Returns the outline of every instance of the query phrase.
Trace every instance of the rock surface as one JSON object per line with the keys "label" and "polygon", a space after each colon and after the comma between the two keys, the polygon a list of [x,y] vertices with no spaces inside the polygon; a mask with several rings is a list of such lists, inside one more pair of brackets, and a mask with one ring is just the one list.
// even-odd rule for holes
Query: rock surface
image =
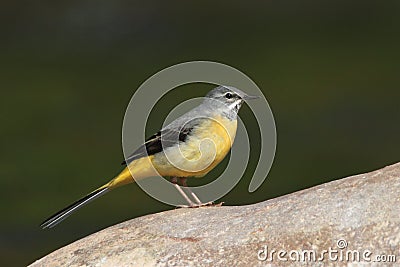
{"label": "rock surface", "polygon": [[400,162],[379,170],[334,181],[257,204],[246,206],[207,207],[194,209],[177,209],[134,219],[108,228],[77,241],[54,252],[35,262],[30,266],[268,266],[295,266],[302,265],[319,266],[357,264],[357,254],[361,261],[369,265],[377,264],[379,254],[386,262],[396,260],[400,265]]}

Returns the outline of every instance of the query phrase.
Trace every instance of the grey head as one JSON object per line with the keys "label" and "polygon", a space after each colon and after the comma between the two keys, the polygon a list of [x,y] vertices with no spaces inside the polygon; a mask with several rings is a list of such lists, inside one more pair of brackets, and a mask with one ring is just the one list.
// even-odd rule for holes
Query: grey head
{"label": "grey head", "polygon": [[164,132],[172,130],[176,134],[175,139],[177,139],[178,134],[185,131],[189,131],[198,124],[203,119],[215,116],[216,114],[224,116],[230,120],[236,120],[238,112],[244,101],[259,98],[258,96],[251,96],[236,88],[228,86],[219,86],[209,91],[201,104],[173,121],[162,129],[161,132]]}
{"label": "grey head", "polygon": [[248,100],[259,98],[258,96],[252,96],[248,95],[242,91],[234,87],[228,86],[218,86],[209,92],[205,97],[203,104],[203,108],[208,108],[215,112],[220,112],[224,115],[231,119],[236,119],[239,110],[244,102]]}

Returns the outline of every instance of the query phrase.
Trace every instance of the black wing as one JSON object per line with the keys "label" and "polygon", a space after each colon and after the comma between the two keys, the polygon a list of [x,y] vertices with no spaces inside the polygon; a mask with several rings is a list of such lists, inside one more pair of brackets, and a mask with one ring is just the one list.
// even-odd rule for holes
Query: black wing
{"label": "black wing", "polygon": [[179,136],[178,140],[176,139],[177,131],[170,129],[165,129],[156,133],[147,139],[145,143],[129,156],[126,160],[121,163],[121,165],[126,165],[135,160],[143,157],[153,155],[160,152],[169,147],[172,147],[180,142],[184,142],[194,127],[190,127],[182,128],[179,132]]}

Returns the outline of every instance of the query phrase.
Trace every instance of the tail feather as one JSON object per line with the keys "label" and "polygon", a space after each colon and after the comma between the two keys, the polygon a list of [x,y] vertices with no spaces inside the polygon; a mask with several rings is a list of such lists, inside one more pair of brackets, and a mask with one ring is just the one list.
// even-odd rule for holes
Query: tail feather
{"label": "tail feather", "polygon": [[108,192],[110,188],[106,186],[103,186],[75,202],[69,206],[58,212],[46,220],[40,225],[42,229],[51,228],[53,227],[65,219],[75,211],[77,210],[86,204]]}

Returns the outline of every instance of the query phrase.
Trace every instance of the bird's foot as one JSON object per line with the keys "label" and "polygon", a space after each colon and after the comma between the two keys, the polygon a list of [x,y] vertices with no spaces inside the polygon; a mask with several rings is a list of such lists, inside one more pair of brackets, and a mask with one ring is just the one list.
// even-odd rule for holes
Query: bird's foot
{"label": "bird's foot", "polygon": [[223,205],[224,203],[225,202],[216,203],[212,202],[209,202],[205,203],[199,203],[197,204],[193,203],[190,205],[179,205],[176,207],[185,208],[192,208],[209,207],[219,207]]}

